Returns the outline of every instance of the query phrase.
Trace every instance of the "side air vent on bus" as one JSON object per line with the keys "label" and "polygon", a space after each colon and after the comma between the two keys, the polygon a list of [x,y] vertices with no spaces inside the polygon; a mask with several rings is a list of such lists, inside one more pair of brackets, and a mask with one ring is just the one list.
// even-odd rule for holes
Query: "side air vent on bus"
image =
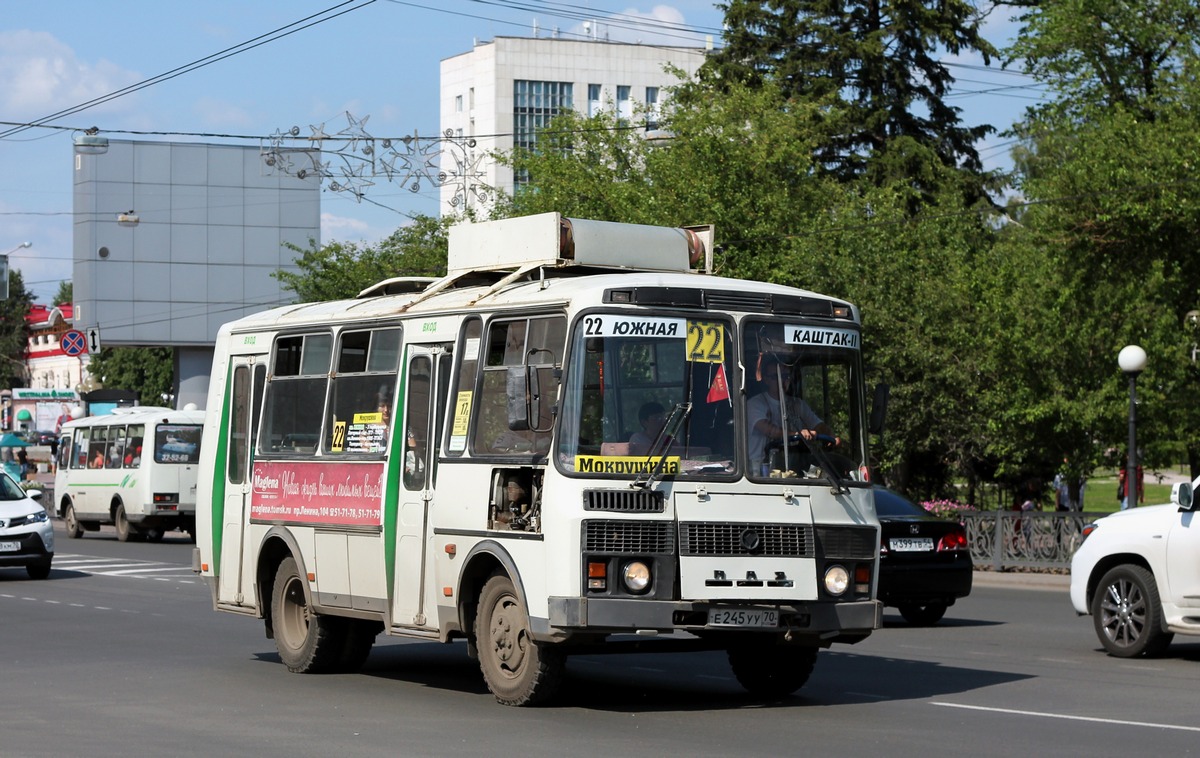
{"label": "side air vent on bus", "polygon": [[583,525],[583,551],[589,553],[660,554],[674,552],[675,531],[673,521],[629,521],[607,520],[584,520]]}
{"label": "side air vent on bus", "polygon": [[820,552],[825,558],[867,560],[873,558],[876,547],[877,531],[872,527],[818,527],[816,533]]}
{"label": "side air vent on bus", "polygon": [[638,490],[616,490],[596,489],[584,491],[584,509],[590,511],[605,511],[635,513],[664,513],[665,501],[661,491]]}

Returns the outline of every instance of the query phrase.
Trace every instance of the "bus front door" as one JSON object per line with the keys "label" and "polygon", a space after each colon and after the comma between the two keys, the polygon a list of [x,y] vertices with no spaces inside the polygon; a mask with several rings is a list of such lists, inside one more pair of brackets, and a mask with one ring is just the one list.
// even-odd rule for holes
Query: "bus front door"
{"label": "bus front door", "polygon": [[267,356],[249,356],[231,357],[232,379],[230,401],[229,427],[225,429],[227,457],[225,471],[219,475],[225,477],[223,511],[220,533],[215,535],[214,543],[220,546],[219,567],[219,602],[253,606],[257,599],[253,592],[254,570],[247,568],[253,558],[244,548],[245,531],[247,526],[252,485],[252,468],[259,423],[261,400],[265,382]]}
{"label": "bus front door", "polygon": [[406,355],[402,426],[405,437],[405,449],[399,496],[399,512],[397,524],[393,620],[399,626],[429,628],[437,624],[426,617],[430,595],[426,587],[430,575],[428,549],[430,543],[429,514],[435,491],[436,463],[441,426],[437,421],[443,417],[449,377],[449,353],[444,346],[411,345]]}

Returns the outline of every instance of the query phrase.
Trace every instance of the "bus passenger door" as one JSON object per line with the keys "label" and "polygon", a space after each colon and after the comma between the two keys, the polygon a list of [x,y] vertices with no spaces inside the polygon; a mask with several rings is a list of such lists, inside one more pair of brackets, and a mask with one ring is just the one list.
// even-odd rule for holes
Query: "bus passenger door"
{"label": "bus passenger door", "polygon": [[429,512],[435,492],[436,462],[441,426],[436,420],[443,417],[450,371],[448,351],[443,346],[409,346],[406,358],[403,405],[402,430],[406,440],[400,491],[396,549],[393,621],[399,626],[434,627],[437,622],[427,619],[428,550],[430,539],[428,532]]}
{"label": "bus passenger door", "polygon": [[222,529],[220,536],[219,602],[254,605],[256,599],[252,592],[246,598],[244,582],[249,581],[252,590],[254,571],[248,568],[254,556],[245,554],[244,543],[252,489],[252,468],[260,415],[261,398],[265,384],[266,356],[232,356],[232,386],[230,396],[229,428],[225,430],[227,456],[225,470],[222,474],[225,478]]}

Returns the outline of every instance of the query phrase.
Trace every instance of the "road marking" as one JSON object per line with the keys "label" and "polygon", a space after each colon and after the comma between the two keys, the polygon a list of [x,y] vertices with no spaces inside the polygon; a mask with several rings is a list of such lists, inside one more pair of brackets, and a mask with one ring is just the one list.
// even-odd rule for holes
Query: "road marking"
{"label": "road marking", "polygon": [[[136,578],[148,578],[160,581],[172,581],[184,583],[192,583],[190,578],[193,572],[190,566],[178,564],[168,564],[158,561],[125,560],[119,563],[113,561],[118,559],[94,557],[78,554],[56,555],[54,566],[59,569],[75,571],[96,576],[120,576]],[[157,572],[179,572],[179,577],[162,578],[145,575]]]}
{"label": "road marking", "polygon": [[1200,732],[1200,727],[1186,726],[1148,722],[1144,722],[1104,718],[1035,712],[1022,710],[968,705],[942,702],[932,702],[936,706],[973,710],[1065,720],[1099,723],[1113,725],[1134,726],[1195,732]]}
{"label": "road marking", "polygon": [[107,575],[116,576],[130,575],[142,573],[169,571],[186,571],[191,573],[191,569],[184,566],[177,565],[171,566],[140,568],[103,572]]}

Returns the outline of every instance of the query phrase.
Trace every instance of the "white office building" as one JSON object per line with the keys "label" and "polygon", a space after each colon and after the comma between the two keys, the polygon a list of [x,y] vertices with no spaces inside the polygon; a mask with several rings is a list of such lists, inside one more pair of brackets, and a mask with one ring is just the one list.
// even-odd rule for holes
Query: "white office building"
{"label": "white office building", "polygon": [[513,171],[490,160],[490,153],[533,145],[536,131],[547,125],[555,116],[569,108],[590,116],[603,108],[614,108],[626,119],[646,108],[651,114],[665,101],[667,89],[680,81],[663,69],[669,64],[691,76],[703,62],[706,50],[700,47],[673,47],[550,38],[495,37],[492,41],[477,43],[471,51],[440,61],[440,111],[441,135],[474,141],[474,147],[448,148],[442,153],[441,166],[448,178],[441,191],[442,209],[483,208],[493,197],[484,187],[496,187],[510,194],[514,188]]}

